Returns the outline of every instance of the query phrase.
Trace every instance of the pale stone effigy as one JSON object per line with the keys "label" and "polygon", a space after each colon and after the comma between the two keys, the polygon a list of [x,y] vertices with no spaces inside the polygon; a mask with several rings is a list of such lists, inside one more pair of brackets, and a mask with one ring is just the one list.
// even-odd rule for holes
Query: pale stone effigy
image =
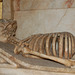
{"label": "pale stone effigy", "polygon": [[[16,34],[17,25],[16,21],[12,20],[8,20],[4,19],[5,20],[1,20],[1,25],[0,23],[1,31],[1,38],[0,36],[1,40],[0,41],[3,42],[8,42],[15,45],[16,46],[14,50],[14,53],[19,54],[21,51],[22,53],[22,54],[28,57],[30,56],[30,57],[34,55],[35,56],[43,58],[52,60],[58,62],[67,66],[70,67],[75,65],[75,61],[69,60],[69,58],[70,60],[75,53],[75,49],[74,51],[75,47],[74,42],[75,41],[74,37],[71,33],[65,32],[56,33],[40,34],[33,35],[23,40],[20,40],[15,37],[16,36],[15,32]],[[58,44],[57,49],[56,48],[56,44]]]}

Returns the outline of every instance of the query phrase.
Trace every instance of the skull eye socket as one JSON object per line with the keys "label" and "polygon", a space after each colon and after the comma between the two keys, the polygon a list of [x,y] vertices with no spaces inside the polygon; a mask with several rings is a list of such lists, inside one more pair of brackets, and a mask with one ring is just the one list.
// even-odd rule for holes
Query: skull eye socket
{"label": "skull eye socket", "polygon": [[15,36],[15,34],[12,35]]}
{"label": "skull eye socket", "polygon": [[[1,20],[0,21],[0,29],[1,35],[3,34],[4,36],[4,34],[9,35],[12,36],[10,35],[15,36],[16,28],[17,30],[17,25],[16,21],[4,19],[3,19]],[[2,29],[2,27],[3,27],[3,28]]]}

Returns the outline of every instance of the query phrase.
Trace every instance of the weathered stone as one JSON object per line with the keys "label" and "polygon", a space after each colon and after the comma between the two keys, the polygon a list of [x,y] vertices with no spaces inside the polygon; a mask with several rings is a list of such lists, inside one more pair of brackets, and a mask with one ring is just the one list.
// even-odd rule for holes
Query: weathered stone
{"label": "weathered stone", "polygon": [[56,32],[60,32],[65,31],[73,33],[75,36],[75,24],[74,26],[75,18],[75,8],[71,9],[73,8],[69,9],[58,9],[44,10],[38,10],[34,11],[36,10],[31,11],[33,10],[29,11],[16,11],[15,14],[15,19],[16,19],[18,23],[17,36],[18,37],[21,39],[26,38],[26,37],[36,33],[47,33]]}
{"label": "weathered stone", "polygon": [[47,9],[57,8],[55,9],[60,8],[71,8],[75,7],[75,0],[13,0],[15,1],[14,6],[14,10],[23,10],[21,11],[28,10],[35,10],[44,9],[42,10]]}
{"label": "weathered stone", "polygon": [[[75,0],[3,0],[3,18],[7,18],[8,19],[12,18],[13,20],[14,16],[14,12],[16,11],[20,11],[31,10],[40,10],[38,9],[43,10],[51,9],[54,8],[52,9],[63,8],[61,9],[66,8],[74,8],[75,6]],[[7,10],[6,11],[6,9],[7,9]],[[14,10],[14,11],[13,12],[13,10]]]}
{"label": "weathered stone", "polygon": [[13,1],[14,11],[19,11],[20,9],[20,0],[15,0]]}
{"label": "weathered stone", "polygon": [[[74,29],[75,28],[74,25],[74,18],[75,20],[74,16],[75,10],[74,8],[71,8],[75,6],[75,0],[57,0],[59,1],[55,0],[6,0],[8,1],[4,0],[2,1],[4,1],[3,4],[3,18],[12,19],[14,16],[15,18],[18,22],[17,38],[18,37],[22,39],[25,38],[30,35],[37,33],[44,33],[53,32],[64,31],[68,31],[74,34],[75,34]],[[65,8],[69,7],[70,4],[71,6],[70,5],[71,9],[56,9],[59,8]],[[12,10],[12,3],[14,4],[14,8]],[[31,10],[29,11],[20,11],[22,10]],[[50,8],[57,8],[55,9],[48,9]],[[14,12],[12,13],[13,10],[15,10],[15,14]],[[37,10],[32,10],[35,9]],[[65,4],[66,2],[66,6]],[[39,9],[41,10],[38,10]]]}
{"label": "weathered stone", "polygon": [[3,14],[2,18],[5,19],[12,19],[13,17],[13,11],[12,6],[13,8],[12,3],[13,0],[3,0],[3,13],[1,14]]}
{"label": "weathered stone", "polygon": [[75,75],[74,73],[63,73],[51,72],[39,71],[26,69],[17,69],[5,68],[0,68],[0,74],[3,75],[11,75],[9,74],[16,75],[35,75],[33,74],[38,75]]}
{"label": "weathered stone", "polygon": [[2,17],[2,3],[0,1],[0,20]]}

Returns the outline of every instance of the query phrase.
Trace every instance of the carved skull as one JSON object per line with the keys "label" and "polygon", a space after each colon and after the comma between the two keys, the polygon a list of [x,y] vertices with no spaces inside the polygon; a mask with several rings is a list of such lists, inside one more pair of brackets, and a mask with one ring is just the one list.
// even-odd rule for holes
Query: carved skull
{"label": "carved skull", "polygon": [[3,42],[7,42],[7,39],[10,37],[15,36],[16,31],[17,27],[17,24],[15,20],[13,20],[1,19],[0,22],[0,41]]}

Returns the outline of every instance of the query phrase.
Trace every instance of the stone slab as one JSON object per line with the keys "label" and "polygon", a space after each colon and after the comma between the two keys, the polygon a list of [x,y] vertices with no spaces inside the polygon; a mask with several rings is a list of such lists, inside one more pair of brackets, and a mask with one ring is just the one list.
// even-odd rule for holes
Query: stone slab
{"label": "stone slab", "polygon": [[[74,75],[75,73],[75,68],[69,68],[61,64],[48,60],[43,59],[29,58],[24,57],[20,54],[17,55],[13,53],[15,52],[12,50],[14,50],[14,46],[8,43],[4,43],[0,42],[0,48],[9,54],[13,56],[19,60],[25,63],[26,64],[30,64],[34,66],[33,67],[35,66],[35,68],[38,66],[38,69],[35,69],[32,68],[31,67],[27,68],[27,65],[25,65],[26,67],[12,68],[7,68],[9,67],[5,68],[4,68],[0,66],[0,75],[24,75],[22,74],[27,75],[32,75],[30,74],[35,75],[33,74],[37,75],[39,74],[42,75],[42,74],[45,75],[51,74],[52,75],[58,75],[56,74],[60,75],[64,75],[62,74],[67,75]],[[40,69],[41,65],[43,68],[43,69]],[[74,58],[71,59],[75,60],[75,56]],[[47,69],[44,69],[45,67]],[[28,69],[30,68],[31,68],[32,69]]]}
{"label": "stone slab", "polygon": [[14,9],[15,11],[19,11],[23,10],[21,11],[30,10],[36,10],[43,9],[41,10],[48,9],[55,9],[62,8],[60,9],[69,8],[74,8],[75,6],[75,0],[14,0]]}
{"label": "stone slab", "polygon": [[3,0],[3,18],[9,19],[13,19],[14,17],[14,11],[19,11],[32,10],[41,10],[54,9],[59,9],[70,8],[74,8],[75,6],[75,0]]}
{"label": "stone slab", "polygon": [[38,10],[24,11],[16,11],[15,14],[15,19],[16,19],[18,23],[17,36],[19,39],[23,39],[33,34],[40,33],[45,33],[58,32],[62,32],[67,31],[73,33],[75,36],[75,8],[72,8],[68,9],[57,9],[43,10]]}
{"label": "stone slab", "polygon": [[0,75],[75,75],[75,74],[69,73],[57,73],[51,72],[39,71],[26,69],[17,69],[5,68],[0,68]]}

